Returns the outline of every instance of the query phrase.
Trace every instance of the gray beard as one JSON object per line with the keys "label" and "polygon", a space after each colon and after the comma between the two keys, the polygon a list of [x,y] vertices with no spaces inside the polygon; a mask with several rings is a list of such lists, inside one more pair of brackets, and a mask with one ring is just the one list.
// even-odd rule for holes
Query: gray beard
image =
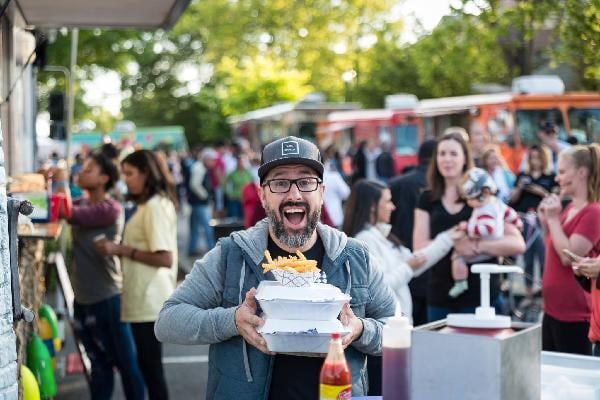
{"label": "gray beard", "polygon": [[295,230],[291,233],[286,230],[284,224],[283,219],[280,219],[276,211],[271,209],[267,209],[266,213],[270,220],[275,237],[284,245],[291,248],[301,248],[308,242],[315,230],[320,219],[321,209],[319,208],[308,215],[308,222],[306,226],[299,230]]}

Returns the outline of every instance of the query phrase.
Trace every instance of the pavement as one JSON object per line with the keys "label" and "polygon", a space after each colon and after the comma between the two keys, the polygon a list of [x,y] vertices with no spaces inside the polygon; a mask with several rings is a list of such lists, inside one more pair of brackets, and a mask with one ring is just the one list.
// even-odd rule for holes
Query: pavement
{"label": "pavement", "polygon": [[[166,344],[163,347],[163,360],[170,399],[204,399],[208,372],[208,346],[186,346]],[[84,375],[80,373],[67,374],[67,356],[76,352],[75,346],[69,324],[65,325],[65,346],[57,356],[57,371],[56,371],[58,391],[56,399],[61,400],[81,400],[90,399],[89,389]],[[186,249],[188,233],[187,223],[190,209],[185,206],[178,217],[179,276],[180,281],[191,269],[195,258],[188,257]],[[115,382],[113,399],[118,400],[125,399],[120,383],[119,374],[115,372]]]}
{"label": "pavement", "polygon": [[[170,399],[204,399],[208,372],[208,346],[185,346],[166,344],[163,348],[163,361]],[[73,341],[69,331],[65,348],[58,355],[57,379],[58,391],[56,399],[73,400],[83,400],[91,398],[86,380],[83,374],[66,375],[65,371],[67,354],[75,352]],[[115,382],[113,400],[125,400],[118,373],[115,373]]]}

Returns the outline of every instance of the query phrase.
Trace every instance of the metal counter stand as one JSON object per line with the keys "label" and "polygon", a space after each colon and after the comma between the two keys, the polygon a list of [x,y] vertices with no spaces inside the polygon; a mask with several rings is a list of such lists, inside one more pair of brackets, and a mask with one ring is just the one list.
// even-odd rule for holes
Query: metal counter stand
{"label": "metal counter stand", "polygon": [[431,323],[413,330],[412,335],[411,360],[412,364],[411,400],[449,399],[464,400],[539,400],[541,394],[540,387],[541,329],[539,324],[528,324],[511,322],[510,317],[497,315],[490,303],[489,287],[490,273],[522,273],[521,268],[501,266],[494,264],[476,264],[471,267],[471,273],[480,273],[481,285],[481,305],[474,314],[449,314],[447,319]]}
{"label": "metal counter stand", "polygon": [[[540,389],[540,394],[536,399],[547,400],[600,400],[600,359],[596,357],[541,351],[541,366],[537,368],[532,368],[526,377],[530,379],[529,385]],[[460,389],[458,397],[447,392],[442,397],[432,397],[431,399],[455,400],[470,399],[487,400],[487,397],[474,397],[470,395],[473,388],[483,386],[485,382],[480,371],[473,375],[466,375],[473,370],[461,369],[464,365],[455,362],[454,370],[463,371],[461,380],[464,385]],[[381,400],[383,397],[353,397],[352,400]],[[428,368],[435,364],[435,358],[426,363],[420,363]],[[462,352],[474,352],[474,347],[468,347]],[[503,397],[507,400],[522,399],[519,397]],[[536,370],[541,379],[535,381]],[[444,392],[443,386],[437,391]],[[418,399],[414,395],[411,400]],[[453,386],[459,386],[457,381]]]}
{"label": "metal counter stand", "polygon": [[430,400],[434,399],[457,400],[561,400],[569,399],[588,400],[600,400],[600,358],[541,351],[541,325],[510,321],[507,316],[496,316],[489,303],[489,289],[487,285],[490,273],[520,272],[519,268],[498,266],[493,264],[475,264],[470,271],[481,274],[482,306],[478,307],[475,314],[450,314],[446,320],[437,321],[414,329],[412,333],[411,362],[411,400]]}
{"label": "metal counter stand", "polygon": [[443,332],[446,327],[446,319],[417,328],[413,331],[411,352],[412,376],[411,384],[412,400],[444,399],[469,400],[540,400],[540,392],[541,329],[539,324],[513,324],[511,327],[514,332],[501,335],[497,337],[477,333],[453,332]]}

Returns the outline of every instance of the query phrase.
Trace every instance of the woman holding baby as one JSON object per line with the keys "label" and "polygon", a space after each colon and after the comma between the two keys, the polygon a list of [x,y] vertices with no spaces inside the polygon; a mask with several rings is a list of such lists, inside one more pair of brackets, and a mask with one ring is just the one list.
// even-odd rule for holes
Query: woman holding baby
{"label": "woman holding baby", "polygon": [[[415,225],[413,233],[413,242],[415,251],[425,248],[438,234],[469,220],[473,210],[462,198],[460,189],[466,174],[474,166],[469,146],[462,135],[455,133],[450,133],[439,138],[428,172],[428,188],[421,194],[415,213]],[[460,238],[456,238],[454,245],[454,253],[449,253],[432,267],[431,278],[428,290],[428,320],[433,321],[445,318],[450,313],[472,313],[480,303],[480,286],[479,277],[468,273],[468,288],[457,297],[450,297],[449,292],[455,283],[452,274],[452,257],[460,256],[466,259],[482,254],[490,255],[487,262],[497,262],[497,257],[515,255],[523,252],[526,246],[518,229],[514,224],[504,223],[504,237],[494,240],[481,240],[464,235]],[[497,297],[499,292],[499,278],[492,274],[491,281],[492,304]]]}

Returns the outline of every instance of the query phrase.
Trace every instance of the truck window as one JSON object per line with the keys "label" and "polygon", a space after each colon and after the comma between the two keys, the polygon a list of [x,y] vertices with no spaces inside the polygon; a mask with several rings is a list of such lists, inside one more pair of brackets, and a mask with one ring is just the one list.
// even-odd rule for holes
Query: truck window
{"label": "truck window", "polygon": [[517,130],[519,135],[520,143],[525,146],[540,143],[537,134],[538,127],[541,122],[550,121],[555,123],[559,128],[559,138],[562,140],[566,140],[567,136],[564,126],[562,115],[559,109],[544,109],[540,110],[516,110],[517,126]]}
{"label": "truck window", "polygon": [[591,142],[600,142],[600,108],[569,108],[568,113],[569,122],[571,130],[571,135],[575,136],[580,143]]}
{"label": "truck window", "polygon": [[405,124],[401,125],[395,125],[395,135],[396,153],[400,155],[413,155],[417,153],[418,147],[417,126],[414,124]]}

